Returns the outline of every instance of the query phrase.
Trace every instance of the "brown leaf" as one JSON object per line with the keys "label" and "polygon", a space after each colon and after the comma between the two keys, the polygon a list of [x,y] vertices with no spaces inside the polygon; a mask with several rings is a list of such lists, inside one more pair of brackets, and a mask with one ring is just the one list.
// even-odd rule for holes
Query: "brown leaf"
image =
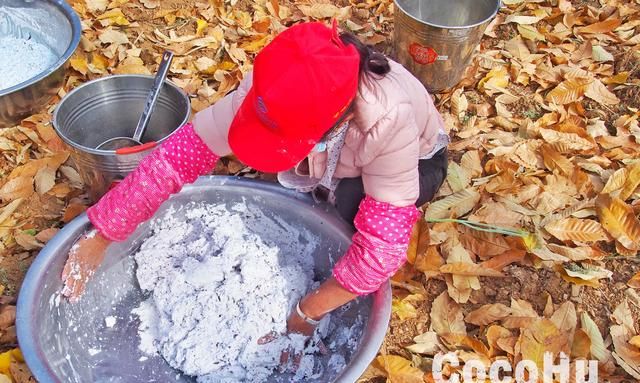
{"label": "brown leaf", "polygon": [[581,329],[577,329],[574,335],[574,340],[572,345],[571,356],[573,358],[577,358],[588,359],[589,355],[590,355],[591,341],[588,335],[585,331]]}
{"label": "brown leaf", "polygon": [[545,167],[552,171],[558,171],[565,175],[571,175],[575,167],[567,158],[563,156],[549,145],[545,144],[540,147]]}
{"label": "brown leaf", "polygon": [[51,190],[55,183],[56,170],[48,166],[46,166],[40,169],[39,169],[34,178],[35,186],[36,191],[41,195],[46,193]]}
{"label": "brown leaf", "polygon": [[62,220],[64,223],[68,223],[80,214],[84,212],[87,208],[85,205],[77,203],[70,203],[66,208],[63,215]]}
{"label": "brown leaf", "polygon": [[515,263],[519,263],[523,261],[527,251],[517,249],[513,249],[505,252],[486,261],[480,264],[484,268],[490,268],[499,271],[508,265]]}
{"label": "brown leaf", "polygon": [[43,243],[47,243],[50,240],[58,233],[59,229],[57,228],[49,228],[39,232],[35,237],[37,240]]}
{"label": "brown leaf", "polygon": [[573,340],[573,335],[576,329],[578,321],[577,320],[577,316],[575,306],[571,301],[567,301],[562,304],[553,314],[550,319],[561,332],[568,334],[569,341]]}
{"label": "brown leaf", "polygon": [[578,28],[578,33],[588,33],[592,34],[601,33],[607,33],[612,31],[621,25],[621,20],[617,18],[608,18],[607,20],[600,22],[594,23],[584,27]]}
{"label": "brown leaf", "polygon": [[608,240],[608,236],[598,221],[586,219],[567,218],[551,222],[545,226],[545,230],[557,238],[564,241],[570,240],[584,242],[592,242]]}
{"label": "brown leaf", "polygon": [[462,310],[460,306],[452,300],[446,292],[442,292],[433,302],[430,315],[431,321],[431,328],[439,335],[450,333],[466,335],[466,327],[464,323]]}
{"label": "brown leaf", "polygon": [[512,337],[512,333],[507,329],[501,326],[495,325],[491,325],[487,330],[486,335],[487,341],[489,345],[489,356],[493,357],[494,356],[498,355],[500,347],[499,348],[498,341],[501,339],[508,339]]}
{"label": "brown leaf", "polygon": [[16,307],[11,305],[7,305],[0,309],[0,331],[4,331],[15,323],[16,315]]}
{"label": "brown leaf", "polygon": [[635,251],[640,250],[640,222],[634,213],[633,208],[617,197],[612,197],[608,194],[600,194],[596,200],[596,210],[603,227],[626,248]]}
{"label": "brown leaf", "polygon": [[590,339],[591,346],[590,350],[592,356],[601,362],[603,367],[607,369],[611,369],[614,368],[611,353],[607,348],[604,342],[604,340],[596,324],[586,312],[582,312],[581,317],[581,326],[583,331],[587,334]]}
{"label": "brown leaf", "polygon": [[466,322],[480,326],[484,326],[496,321],[503,319],[511,314],[511,308],[499,303],[494,304],[488,304],[481,307],[467,314],[465,318]]}
{"label": "brown leaf", "polygon": [[594,80],[588,85],[586,90],[584,94],[588,97],[601,104],[606,105],[616,105],[620,103],[620,101],[616,95],[607,89],[607,87],[599,80]]}
{"label": "brown leaf", "polygon": [[0,188],[0,198],[4,201],[11,201],[31,196],[34,192],[33,183],[33,178],[20,176],[21,177],[12,178]]}
{"label": "brown leaf", "polygon": [[23,361],[19,361],[12,359],[10,366],[10,372],[12,376],[16,383],[37,383],[36,379],[32,375],[27,365]]}
{"label": "brown leaf", "polygon": [[15,236],[16,243],[22,247],[27,250],[33,250],[38,249],[43,247],[43,244],[38,241],[34,236],[24,232],[17,233]]}
{"label": "brown leaf", "polygon": [[489,355],[489,349],[479,340],[463,334],[457,334],[449,333],[441,335],[441,339],[448,345],[450,349],[464,348],[472,350],[482,355],[487,356]]}

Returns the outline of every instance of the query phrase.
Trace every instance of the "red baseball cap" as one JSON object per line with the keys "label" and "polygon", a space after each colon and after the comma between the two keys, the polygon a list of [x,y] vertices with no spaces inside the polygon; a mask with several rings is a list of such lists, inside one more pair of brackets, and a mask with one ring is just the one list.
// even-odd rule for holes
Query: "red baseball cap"
{"label": "red baseball cap", "polygon": [[336,25],[330,28],[319,22],[311,22],[294,25],[281,33],[257,55],[254,63],[253,84],[235,117],[229,130],[229,143],[233,152],[240,161],[260,171],[273,173],[289,169],[305,158],[326,132],[335,125],[355,98],[358,88],[360,55],[354,46],[344,44],[339,38]]}

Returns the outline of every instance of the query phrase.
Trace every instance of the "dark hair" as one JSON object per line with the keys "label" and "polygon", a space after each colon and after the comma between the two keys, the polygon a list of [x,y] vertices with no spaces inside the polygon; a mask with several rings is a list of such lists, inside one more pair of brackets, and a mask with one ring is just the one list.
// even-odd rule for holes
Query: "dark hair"
{"label": "dark hair", "polygon": [[389,73],[391,69],[389,62],[385,55],[375,50],[373,46],[365,44],[357,37],[353,34],[348,32],[342,32],[340,36],[343,43],[352,45],[356,48],[360,55],[360,64],[359,73],[361,81],[370,81],[372,76],[382,77]]}

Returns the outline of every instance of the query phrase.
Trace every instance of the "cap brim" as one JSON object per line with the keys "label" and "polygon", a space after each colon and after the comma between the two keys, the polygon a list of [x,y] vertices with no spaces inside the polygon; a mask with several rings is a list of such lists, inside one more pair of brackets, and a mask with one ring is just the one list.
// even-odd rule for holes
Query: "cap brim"
{"label": "cap brim", "polygon": [[263,124],[256,113],[254,88],[251,88],[235,116],[230,128],[228,138],[230,147],[237,158],[243,163],[257,170],[268,173],[274,173],[290,169],[306,157],[316,144],[317,140],[302,137],[294,139],[286,138],[277,135],[273,129]]}

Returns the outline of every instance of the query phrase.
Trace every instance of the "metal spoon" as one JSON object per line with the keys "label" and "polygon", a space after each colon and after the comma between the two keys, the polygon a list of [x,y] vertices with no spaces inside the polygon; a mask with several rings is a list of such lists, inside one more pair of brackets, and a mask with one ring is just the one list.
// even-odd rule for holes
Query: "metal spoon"
{"label": "metal spoon", "polygon": [[106,150],[117,150],[123,148],[142,145],[141,139],[145,132],[150,120],[152,112],[157,100],[167,75],[173,56],[172,51],[165,51],[161,60],[158,71],[155,77],[154,82],[145,104],[144,110],[139,120],[136,128],[133,137],[115,137],[107,140],[98,145],[95,149]]}

